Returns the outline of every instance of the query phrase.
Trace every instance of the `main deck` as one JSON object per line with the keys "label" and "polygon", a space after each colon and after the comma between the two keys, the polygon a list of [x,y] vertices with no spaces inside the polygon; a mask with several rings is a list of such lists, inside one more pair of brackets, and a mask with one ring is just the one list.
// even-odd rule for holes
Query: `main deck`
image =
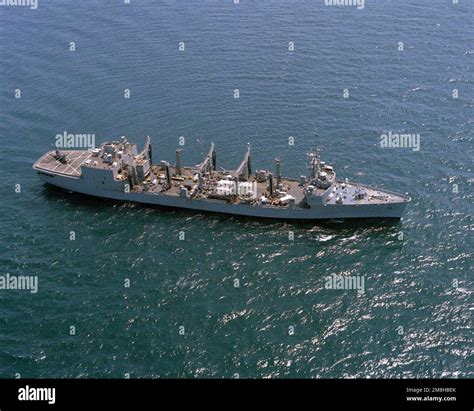
{"label": "main deck", "polygon": [[[152,170],[158,177],[154,185],[150,177],[144,181],[149,184],[136,186],[133,191],[140,192],[145,190],[149,192],[161,193],[172,196],[180,196],[180,187],[184,187],[191,191],[198,182],[196,180],[197,169],[192,167],[181,167],[181,175],[177,176],[175,166],[170,166],[170,171],[172,175],[172,185],[168,188],[164,179],[164,175],[163,171],[153,165]],[[214,200],[229,202],[230,201],[234,202],[239,200],[227,198],[220,199],[216,196],[212,194],[220,180],[224,179],[233,173],[233,171],[227,170],[222,170],[212,174],[206,181],[196,198],[210,198]],[[300,202],[304,199],[303,186],[296,180],[282,177],[281,182],[285,189],[285,192],[295,198],[295,204]],[[260,182],[253,176],[248,179],[251,184],[255,183],[257,190],[254,197],[258,198],[268,192],[268,182]]]}

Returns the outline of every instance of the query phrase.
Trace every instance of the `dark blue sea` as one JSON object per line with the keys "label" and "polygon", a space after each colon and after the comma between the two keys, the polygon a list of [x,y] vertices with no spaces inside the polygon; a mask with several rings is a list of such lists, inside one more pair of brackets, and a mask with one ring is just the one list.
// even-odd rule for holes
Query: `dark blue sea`
{"label": "dark blue sea", "polygon": [[[69,377],[354,378],[389,378],[404,377],[458,378],[474,376],[472,317],[473,262],[474,2],[470,0],[366,0],[363,7],[326,5],[323,0],[157,1],[146,0],[108,1],[38,0],[37,9],[26,6],[0,6],[0,185],[0,276],[37,276],[38,291],[0,289],[0,377]],[[183,163],[199,164],[212,141],[216,144],[218,166],[235,169],[250,142],[254,167],[273,169],[275,156],[281,158],[283,175],[295,177],[308,173],[305,153],[315,145],[315,129],[323,159],[333,165],[339,177],[411,195],[412,199],[401,221],[340,222],[293,224],[151,208],[75,195],[43,185],[31,165],[54,144],[57,133],[94,133],[97,144],[124,135],[141,146],[150,134],[156,159],[173,160],[180,137],[184,137]],[[380,136],[388,132],[419,135],[419,147],[381,147]],[[366,291],[327,288],[327,278],[333,275],[363,278]]]}

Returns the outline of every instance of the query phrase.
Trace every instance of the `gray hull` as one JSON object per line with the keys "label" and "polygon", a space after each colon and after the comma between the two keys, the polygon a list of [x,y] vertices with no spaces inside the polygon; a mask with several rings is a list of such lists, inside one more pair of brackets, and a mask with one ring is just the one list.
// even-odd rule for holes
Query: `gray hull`
{"label": "gray hull", "polygon": [[314,206],[310,208],[293,207],[256,206],[241,204],[230,204],[215,200],[208,199],[204,200],[166,195],[161,193],[141,192],[125,192],[99,184],[95,185],[89,184],[82,178],[70,177],[58,175],[48,175],[44,173],[39,173],[40,178],[45,182],[69,191],[104,198],[161,206],[208,212],[228,214],[242,216],[288,220],[354,219],[367,218],[400,218],[406,206],[406,202],[384,204],[330,204],[323,206]]}

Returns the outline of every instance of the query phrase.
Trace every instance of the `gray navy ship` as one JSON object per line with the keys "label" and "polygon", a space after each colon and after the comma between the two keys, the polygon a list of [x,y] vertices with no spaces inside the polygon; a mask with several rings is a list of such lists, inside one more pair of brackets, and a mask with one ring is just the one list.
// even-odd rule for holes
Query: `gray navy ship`
{"label": "gray navy ship", "polygon": [[235,170],[217,169],[216,164],[216,151],[213,143],[203,162],[193,167],[181,165],[181,149],[176,150],[175,165],[163,160],[154,165],[151,142],[148,136],[143,152],[138,152],[137,145],[129,142],[124,136],[118,141],[107,142],[92,150],[53,150],[43,155],[33,166],[42,180],[50,184],[70,191],[104,198],[192,210],[242,216],[288,220],[355,219],[374,218],[400,218],[410,198],[406,195],[337,179],[333,167],[321,161],[319,149],[308,154],[309,162],[309,175],[295,179],[281,176],[281,161],[275,158],[275,171],[259,170],[252,172],[252,159],[249,145],[240,166]]}

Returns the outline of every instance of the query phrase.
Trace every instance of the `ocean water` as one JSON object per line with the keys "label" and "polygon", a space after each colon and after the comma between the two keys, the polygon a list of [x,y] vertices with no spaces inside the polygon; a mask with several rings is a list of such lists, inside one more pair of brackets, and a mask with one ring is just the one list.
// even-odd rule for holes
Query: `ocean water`
{"label": "ocean water", "polygon": [[[474,1],[365,1],[364,8],[327,6],[321,1],[144,1],[39,1],[37,10],[16,6],[0,6],[0,119],[1,153],[0,274],[38,276],[39,291],[0,290],[0,377],[158,377],[291,377],[318,378],[473,377],[472,291],[473,285],[473,117]],[[307,172],[304,154],[314,145],[313,131],[317,128],[324,159],[334,166],[340,177],[410,194],[412,199],[401,222],[290,224],[166,210],[106,201],[67,193],[43,185],[30,167],[53,144],[57,133],[94,133],[97,143],[124,135],[142,145],[149,134],[152,138],[155,157],[172,161],[179,137],[185,136],[183,163],[198,164],[212,140],[218,149],[218,165],[236,168],[248,142],[252,145],[254,167],[273,168],[273,157],[281,157],[283,174],[296,177]],[[380,135],[387,132],[420,134],[420,149],[380,147]],[[364,281],[365,292],[328,289],[325,282],[330,275],[354,276]]]}

